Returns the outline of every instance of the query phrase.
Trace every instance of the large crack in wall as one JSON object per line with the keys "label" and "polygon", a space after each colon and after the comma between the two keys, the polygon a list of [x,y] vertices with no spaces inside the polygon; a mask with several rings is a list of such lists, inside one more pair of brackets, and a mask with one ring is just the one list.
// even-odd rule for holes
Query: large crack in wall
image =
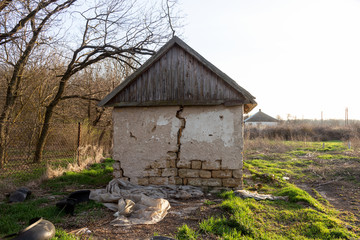
{"label": "large crack in wall", "polygon": [[186,119],[182,117],[181,116],[182,111],[183,113],[184,107],[182,106],[181,105],[179,109],[176,113],[176,117],[180,120],[181,124],[181,125],[178,131],[177,138],[177,143],[176,160],[176,166],[177,166],[179,161],[180,161],[181,143],[181,139],[182,133],[186,126]]}

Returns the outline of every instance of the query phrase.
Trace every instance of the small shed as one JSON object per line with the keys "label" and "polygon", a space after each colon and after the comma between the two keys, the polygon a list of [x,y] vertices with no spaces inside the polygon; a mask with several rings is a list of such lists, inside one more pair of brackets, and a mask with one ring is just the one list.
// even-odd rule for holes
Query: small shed
{"label": "small shed", "polygon": [[172,37],[162,48],[100,102],[99,106],[113,107],[113,159],[117,161],[114,167],[114,176],[137,184],[144,185],[152,184],[159,185],[167,184],[186,185],[209,187],[241,187],[243,159],[243,114],[251,111],[257,104],[254,97],[224,73],[217,68],[177,37]]}
{"label": "small shed", "polygon": [[259,109],[259,111],[253,115],[244,120],[246,121],[245,122],[246,126],[256,126],[260,127],[269,126],[274,126],[278,124],[279,122],[279,120],[272,117],[266,114]]}

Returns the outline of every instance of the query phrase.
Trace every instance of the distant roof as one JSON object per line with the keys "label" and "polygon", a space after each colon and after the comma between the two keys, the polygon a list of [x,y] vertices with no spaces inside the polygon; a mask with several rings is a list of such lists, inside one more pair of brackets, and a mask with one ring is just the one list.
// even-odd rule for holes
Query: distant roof
{"label": "distant roof", "polygon": [[246,119],[245,122],[250,122],[248,123],[253,122],[276,122],[280,121],[262,112],[260,108],[259,111],[255,114]]}
{"label": "distant roof", "polygon": [[240,86],[232,79],[204,58],[180,39],[175,36],[162,47],[137,70],[103,99],[98,105],[109,107],[144,106],[183,105],[218,105],[223,104],[228,106],[237,105],[244,105],[244,112],[248,114],[257,104],[254,97],[250,93]]}

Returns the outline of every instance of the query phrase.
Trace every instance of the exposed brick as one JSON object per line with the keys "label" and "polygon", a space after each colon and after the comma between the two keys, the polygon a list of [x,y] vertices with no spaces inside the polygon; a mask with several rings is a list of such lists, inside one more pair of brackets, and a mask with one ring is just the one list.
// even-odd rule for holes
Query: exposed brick
{"label": "exposed brick", "polygon": [[205,170],[200,170],[199,172],[199,176],[202,178],[211,178],[211,171]]}
{"label": "exposed brick", "polygon": [[179,161],[177,164],[177,168],[179,168],[190,169],[191,167],[191,162],[187,161]]}
{"label": "exposed brick", "polygon": [[224,187],[229,187],[236,188],[241,187],[242,183],[243,182],[239,179],[231,178],[226,178],[228,179],[224,179],[223,178],[222,183]]}
{"label": "exposed brick", "polygon": [[158,185],[164,185],[168,184],[168,178],[166,177],[149,177],[149,184]]}
{"label": "exposed brick", "polygon": [[174,159],[169,159],[171,160],[167,160],[166,163],[166,168],[176,168],[176,160]]}
{"label": "exposed brick", "polygon": [[191,163],[191,168],[194,169],[201,169],[201,166],[202,164],[200,160],[192,160]]}
{"label": "exposed brick", "polygon": [[174,177],[175,181],[175,184],[178,185],[182,185],[183,183],[183,179],[179,177]]}
{"label": "exposed brick", "polygon": [[240,169],[236,169],[238,170],[233,170],[233,177],[236,178],[241,179],[242,177],[242,170]]}
{"label": "exposed brick", "polygon": [[167,166],[167,161],[165,160],[158,160],[156,161],[151,164],[151,168],[155,169],[162,168],[166,168]]}
{"label": "exposed brick", "polygon": [[176,160],[177,156],[177,153],[172,151],[168,151],[167,154],[168,155],[167,158],[169,159]]}
{"label": "exposed brick", "polygon": [[232,171],[230,170],[213,170],[212,173],[212,177],[215,178],[231,178],[232,176]]}
{"label": "exposed brick", "polygon": [[165,177],[169,177],[173,176],[173,177],[177,176],[177,168],[166,168],[162,170],[162,176]]}
{"label": "exposed brick", "polygon": [[221,179],[209,178],[211,179],[202,179],[202,185],[205,186],[218,187],[222,186],[222,183]]}
{"label": "exposed brick", "polygon": [[214,161],[208,161],[202,162],[202,169],[205,170],[220,170],[221,168],[221,160],[218,160]]}
{"label": "exposed brick", "polygon": [[199,177],[199,170],[191,169],[180,169],[178,170],[179,176],[179,177],[184,178],[195,178]]}
{"label": "exposed brick", "polygon": [[202,186],[202,179],[200,178],[188,178],[187,181],[188,179],[187,185],[198,186]]}
{"label": "exposed brick", "polygon": [[160,178],[161,174],[161,169],[148,169],[144,171],[145,175],[146,176],[151,177],[155,177],[159,176]]}
{"label": "exposed brick", "polygon": [[143,185],[144,186],[149,185],[149,178],[145,177],[147,178],[138,178],[138,183],[139,185]]}

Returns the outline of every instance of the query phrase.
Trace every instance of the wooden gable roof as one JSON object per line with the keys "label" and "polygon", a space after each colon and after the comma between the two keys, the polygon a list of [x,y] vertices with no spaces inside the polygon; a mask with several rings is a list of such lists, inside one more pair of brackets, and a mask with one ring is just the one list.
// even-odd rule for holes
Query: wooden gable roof
{"label": "wooden gable roof", "polygon": [[254,97],[224,73],[217,68],[177,37],[173,37],[170,41],[165,44],[157,53],[150,58],[136,71],[117,87],[100,102],[98,106],[113,107],[140,106],[150,106],[181,105],[185,106],[194,105],[218,105],[223,104],[228,106],[244,104],[244,109],[245,113],[250,112],[257,104]]}

